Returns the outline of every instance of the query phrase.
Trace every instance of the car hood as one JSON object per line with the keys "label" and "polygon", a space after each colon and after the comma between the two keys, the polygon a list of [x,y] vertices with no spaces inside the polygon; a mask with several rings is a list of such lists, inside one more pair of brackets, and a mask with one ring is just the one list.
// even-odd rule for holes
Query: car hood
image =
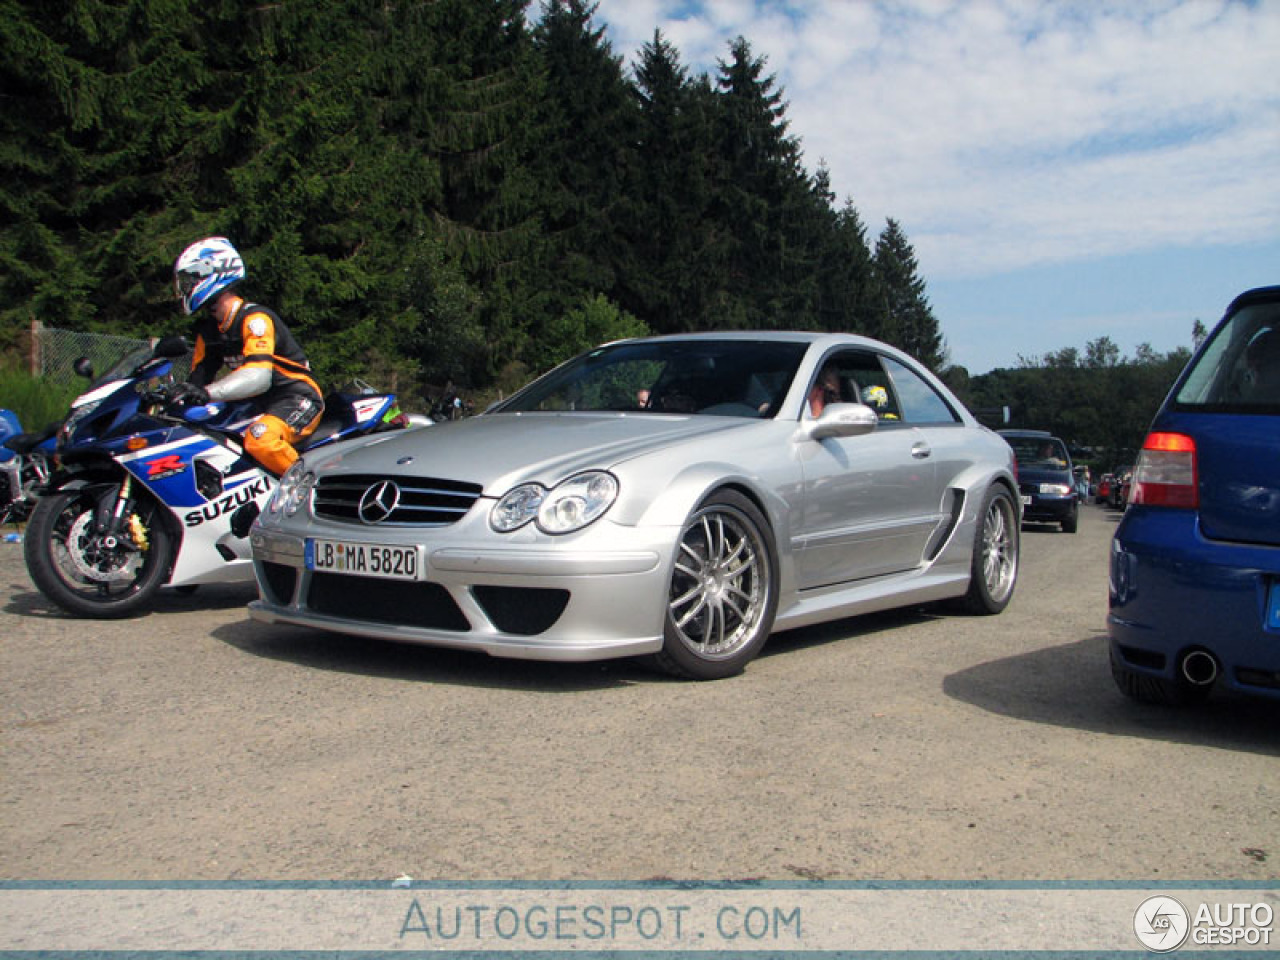
{"label": "car hood", "polygon": [[584,469],[607,468],[652,451],[763,423],[757,420],[721,417],[682,417],[647,414],[599,413],[539,413],[489,414],[423,428],[380,434],[369,441],[343,444],[306,453],[307,462],[326,475],[367,474],[442,478],[481,485],[486,495],[500,496],[517,483],[535,481],[550,486]]}

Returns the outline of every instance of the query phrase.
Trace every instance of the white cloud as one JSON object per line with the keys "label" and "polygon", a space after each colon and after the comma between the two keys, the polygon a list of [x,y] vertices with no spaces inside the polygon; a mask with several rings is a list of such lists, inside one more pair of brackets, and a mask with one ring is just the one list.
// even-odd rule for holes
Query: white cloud
{"label": "white cloud", "polygon": [[1022,0],[759,2],[744,0],[601,0],[596,19],[608,23],[615,53],[632,58],[658,27],[692,69],[713,72],[733,37],[745,36],[784,89],[791,133],[801,139],[809,169],[826,160],[837,195],[851,197],[874,235],[888,216],[902,222],[930,279],[992,274],[1040,264],[1175,246],[1250,242],[1280,237],[1280,0],[1246,3],[1229,0],[1129,0],[1117,5]]}

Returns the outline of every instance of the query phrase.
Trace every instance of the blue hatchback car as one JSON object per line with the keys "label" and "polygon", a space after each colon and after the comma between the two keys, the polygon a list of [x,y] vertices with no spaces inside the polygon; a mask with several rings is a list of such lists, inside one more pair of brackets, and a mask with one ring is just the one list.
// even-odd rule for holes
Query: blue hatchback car
{"label": "blue hatchback car", "polygon": [[1133,472],[1129,504],[1112,542],[1108,623],[1112,672],[1121,691],[1137,700],[1177,704],[1199,702],[1218,684],[1240,692],[1280,698],[1280,285],[1248,291],[1237,298],[1179,377],[1154,420]]}

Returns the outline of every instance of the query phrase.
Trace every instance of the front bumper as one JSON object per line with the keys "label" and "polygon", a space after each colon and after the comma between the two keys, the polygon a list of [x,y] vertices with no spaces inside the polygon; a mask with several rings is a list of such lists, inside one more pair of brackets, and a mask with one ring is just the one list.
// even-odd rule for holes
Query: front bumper
{"label": "front bumper", "polygon": [[1066,495],[1046,494],[1021,489],[1019,494],[1022,501],[1023,520],[1030,522],[1060,522],[1069,519],[1078,509],[1077,497],[1073,494]]}
{"label": "front bumper", "polygon": [[661,649],[671,552],[678,530],[654,540],[652,534],[603,522],[575,537],[522,543],[514,536],[507,545],[469,543],[453,531],[421,530],[409,535],[439,541],[422,545],[424,563],[420,580],[398,581],[307,570],[304,537],[260,525],[252,533],[254,565],[261,598],[250,604],[250,617],[263,622],[286,623],[401,642],[476,650],[502,657],[566,661],[582,661],[651,653]]}
{"label": "front bumper", "polygon": [[1193,650],[1206,650],[1218,660],[1223,683],[1237,691],[1280,698],[1280,628],[1268,626],[1268,608],[1273,590],[1280,590],[1280,547],[1211,541],[1202,536],[1194,511],[1130,506],[1111,544],[1108,629],[1113,656],[1129,670],[1174,681],[1180,659]]}

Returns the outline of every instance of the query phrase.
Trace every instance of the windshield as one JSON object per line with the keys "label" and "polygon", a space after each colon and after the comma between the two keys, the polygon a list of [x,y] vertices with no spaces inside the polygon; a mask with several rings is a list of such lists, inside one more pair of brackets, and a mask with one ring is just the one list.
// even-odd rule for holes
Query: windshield
{"label": "windshield", "polygon": [[112,365],[102,374],[96,378],[96,383],[103,383],[130,378],[138,367],[153,356],[153,349],[149,344],[138,348],[127,353]]}
{"label": "windshield", "polygon": [[1053,437],[1015,437],[1005,436],[1006,440],[1013,449],[1019,467],[1065,469],[1069,462],[1067,450],[1061,440]]}
{"label": "windshield", "polygon": [[1216,331],[1188,374],[1176,397],[1176,402],[1181,408],[1218,410],[1230,412],[1280,413],[1280,303],[1248,305],[1227,319]]}
{"label": "windshield", "polygon": [[734,340],[651,340],[625,342],[597,348],[548,373],[497,407],[492,412],[572,411],[629,411],[662,414],[674,413],[763,418],[774,415],[788,389],[808,346],[801,342]]}

